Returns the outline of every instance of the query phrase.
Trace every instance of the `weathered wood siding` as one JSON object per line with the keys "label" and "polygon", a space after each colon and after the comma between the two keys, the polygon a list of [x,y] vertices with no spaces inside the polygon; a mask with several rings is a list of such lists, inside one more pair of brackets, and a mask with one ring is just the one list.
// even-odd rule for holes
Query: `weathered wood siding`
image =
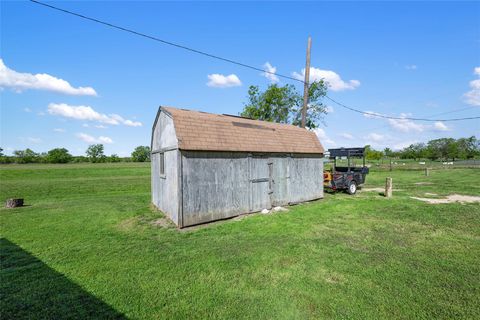
{"label": "weathered wood siding", "polygon": [[321,198],[323,197],[323,160],[320,155],[259,154],[255,154],[228,152],[206,152],[182,151],[181,165],[182,169],[182,204],[183,226],[187,226],[232,217],[244,213],[261,211],[262,209]]}
{"label": "weathered wood siding", "polygon": [[323,158],[319,158],[318,156],[298,155],[293,155],[289,163],[289,174],[290,178],[288,196],[290,202],[303,202],[318,198],[323,198]]}
{"label": "weathered wood siding", "polygon": [[[179,220],[180,216],[179,213],[181,209],[179,204],[180,196],[180,161],[180,153],[174,127],[173,120],[163,112],[161,112],[158,119],[155,127],[152,133],[151,177],[152,203],[169,217],[177,225],[181,224]],[[160,175],[160,154],[162,151],[164,155],[164,161],[165,175]]]}
{"label": "weathered wood siding", "polygon": [[186,226],[235,216],[243,212],[249,212],[248,185],[249,187],[248,166],[248,158],[243,154],[224,152],[182,152],[183,218],[183,224]]}

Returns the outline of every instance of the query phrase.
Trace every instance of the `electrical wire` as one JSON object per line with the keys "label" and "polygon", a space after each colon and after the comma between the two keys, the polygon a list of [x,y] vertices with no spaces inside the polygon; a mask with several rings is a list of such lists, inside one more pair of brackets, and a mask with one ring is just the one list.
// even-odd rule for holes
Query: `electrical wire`
{"label": "electrical wire", "polygon": [[467,120],[480,119],[480,116],[472,117],[459,118],[449,119],[429,119],[425,118],[405,117],[401,117],[389,116],[373,112],[368,112],[359,110],[355,108],[350,107],[337,101],[326,95],[325,97],[334,103],[338,105],[351,111],[353,111],[361,114],[370,116],[373,118],[381,118],[397,120],[403,120],[420,121],[437,122],[441,121],[442,122],[447,122]]}
{"label": "electrical wire", "polygon": [[[275,75],[279,77],[299,82],[305,84],[303,80],[274,72],[271,72],[260,68],[212,54],[175,43],[153,36],[107,22],[64,9],[36,0],[29,0],[32,2],[39,5],[65,13],[87,20],[136,35],[168,45],[172,46],[198,54],[222,61],[265,73]],[[396,117],[384,115],[376,113],[363,111],[358,109],[347,106],[346,105],[335,100],[327,95],[324,96],[334,103],[342,107],[351,111],[370,116],[388,119],[401,120],[424,121],[428,121],[432,122],[441,121],[445,122],[454,121],[470,120],[475,119],[480,119],[480,116],[476,117],[472,117],[451,119],[431,119],[407,117]]]}
{"label": "electrical wire", "polygon": [[172,46],[195,53],[219,60],[251,69],[269,74],[275,75],[283,78],[304,83],[303,80],[273,72],[272,72],[259,68],[236,61],[226,58],[221,57],[210,53],[205,52],[182,45],[165,40],[130,29],[97,19],[93,18],[74,12],[64,9],[48,4],[35,0],[29,0],[32,2],[55,10],[82,18],[88,20],[113,28],[123,31],[168,45]]}

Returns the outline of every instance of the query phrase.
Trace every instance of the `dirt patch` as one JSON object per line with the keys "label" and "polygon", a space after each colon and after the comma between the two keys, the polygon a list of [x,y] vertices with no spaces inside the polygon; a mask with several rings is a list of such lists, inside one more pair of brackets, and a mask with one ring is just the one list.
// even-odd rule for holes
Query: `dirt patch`
{"label": "dirt patch", "polygon": [[152,225],[156,227],[167,228],[175,227],[174,226],[174,224],[168,219],[164,217],[163,218],[157,219],[151,222]]}
{"label": "dirt patch", "polygon": [[427,196],[438,196],[438,194],[434,193],[428,193],[428,192],[424,194]]}
{"label": "dirt patch", "polygon": [[430,204],[440,204],[453,203],[458,202],[463,204],[466,203],[471,203],[480,202],[480,197],[478,196],[470,196],[454,194],[450,195],[445,198],[436,198],[438,199],[426,198],[412,197],[410,198],[426,202]]}
{"label": "dirt patch", "polygon": [[419,182],[415,183],[415,185],[433,185],[433,183],[431,182]]}
{"label": "dirt patch", "polygon": [[133,217],[122,221],[117,225],[120,230],[125,231],[131,230],[136,226],[138,222],[138,218],[137,217]]}

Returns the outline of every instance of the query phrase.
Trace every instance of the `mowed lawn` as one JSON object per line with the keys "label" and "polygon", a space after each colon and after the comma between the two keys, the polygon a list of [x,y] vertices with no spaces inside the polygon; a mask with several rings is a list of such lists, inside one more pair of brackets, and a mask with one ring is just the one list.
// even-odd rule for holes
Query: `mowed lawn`
{"label": "mowed lawn", "polygon": [[353,197],[342,193],[326,194],[326,199],[292,207],[286,212],[266,215],[256,214],[182,231],[153,223],[163,216],[150,207],[150,164],[122,163],[116,164],[17,165],[0,166],[0,201],[12,197],[24,197],[28,206],[16,209],[0,209],[1,228],[0,315],[2,319],[62,319],[111,318],[154,319],[173,318],[184,319],[205,318],[294,319],[351,318],[356,319],[402,319],[423,318],[480,319],[480,203],[426,204],[409,196],[428,197],[424,193],[449,194],[480,195],[480,169],[434,170],[428,178],[420,171],[372,172],[365,187],[383,187],[386,176],[393,177],[395,191],[393,199],[386,199],[376,191],[363,191]]}

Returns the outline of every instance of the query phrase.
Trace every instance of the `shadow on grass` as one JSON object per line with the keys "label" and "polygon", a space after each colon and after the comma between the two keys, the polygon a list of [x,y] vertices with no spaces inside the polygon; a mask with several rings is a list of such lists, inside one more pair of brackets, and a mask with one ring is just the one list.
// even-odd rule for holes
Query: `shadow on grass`
{"label": "shadow on grass", "polygon": [[63,275],[47,266],[46,264],[7,239],[3,238],[0,241],[0,319],[126,319],[126,317],[102,301],[90,294]]}

